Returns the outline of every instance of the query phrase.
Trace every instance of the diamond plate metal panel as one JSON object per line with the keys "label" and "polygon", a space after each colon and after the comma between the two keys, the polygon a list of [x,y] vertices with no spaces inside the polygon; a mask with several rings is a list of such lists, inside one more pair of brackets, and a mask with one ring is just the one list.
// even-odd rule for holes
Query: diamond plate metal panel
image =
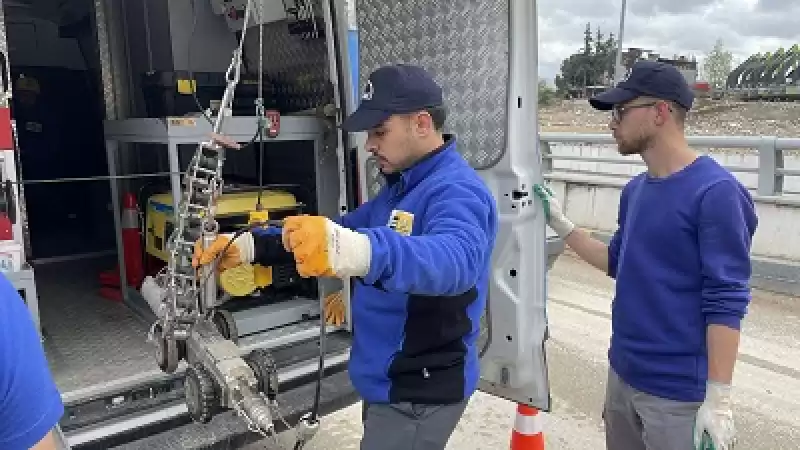
{"label": "diamond plate metal panel", "polygon": [[[428,69],[443,87],[449,113],[446,130],[457,135],[459,150],[475,169],[491,169],[503,156],[506,148],[509,10],[508,1],[461,0],[457,7],[451,2],[436,0],[356,0],[360,55],[359,68],[360,86],[364,85],[370,72],[383,65],[397,63],[413,63]],[[385,182],[374,160],[370,158],[365,161],[365,174],[369,198],[375,196]],[[482,315],[478,348],[483,351],[489,340],[488,309]]]}
{"label": "diamond plate metal panel", "polygon": [[368,198],[372,198],[376,196],[385,183],[385,178],[381,175],[379,166],[376,159],[373,157],[369,157],[365,162],[365,174],[367,182],[367,186]]}
{"label": "diamond plate metal panel", "polygon": [[[299,36],[289,34],[287,20],[264,24],[263,37],[264,41],[263,52],[264,78],[273,86],[276,105],[283,113],[310,109],[333,101],[333,90],[330,82],[326,40],[322,37],[315,39],[303,39]],[[258,70],[259,28],[255,26],[248,29],[244,47],[244,53],[250,65],[248,72],[255,76]],[[321,3],[317,2],[314,10],[319,16],[322,12]]]}
{"label": "diamond plate metal panel", "polygon": [[146,341],[148,326],[138,318],[123,304],[110,301],[99,296],[95,278],[86,274],[95,274],[113,267],[116,262],[115,257],[83,260],[43,265],[37,268],[36,277],[45,350],[55,381],[62,393],[68,394],[73,391],[134,376],[150,370],[158,370],[154,355],[154,347]]}
{"label": "diamond plate metal panel", "polygon": [[508,64],[509,10],[508,1],[494,1],[466,0],[459,2],[457,8],[453,3],[437,0],[356,0],[356,8],[359,32],[360,70],[360,85],[364,85],[370,72],[383,65],[402,62],[420,65],[430,71],[443,87],[449,111],[447,130],[457,135],[460,150],[473,167],[480,169],[490,168],[502,158],[506,144],[506,123]]}

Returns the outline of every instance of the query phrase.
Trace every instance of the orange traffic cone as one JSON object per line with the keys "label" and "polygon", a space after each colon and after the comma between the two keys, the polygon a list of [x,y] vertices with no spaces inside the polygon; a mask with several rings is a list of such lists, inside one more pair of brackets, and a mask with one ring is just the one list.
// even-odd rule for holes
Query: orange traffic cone
{"label": "orange traffic cone", "polygon": [[510,450],[544,450],[544,439],[542,422],[542,418],[539,414],[538,410],[526,405],[521,404],[517,406],[517,411],[514,426],[511,437]]}
{"label": "orange traffic cone", "polygon": [[[138,220],[138,214],[136,198],[132,193],[125,193],[121,220],[123,243],[123,248],[126,270],[127,285],[138,289],[144,278],[141,237]],[[101,286],[100,295],[112,301],[121,301],[119,265],[114,270],[102,272],[99,276]]]}

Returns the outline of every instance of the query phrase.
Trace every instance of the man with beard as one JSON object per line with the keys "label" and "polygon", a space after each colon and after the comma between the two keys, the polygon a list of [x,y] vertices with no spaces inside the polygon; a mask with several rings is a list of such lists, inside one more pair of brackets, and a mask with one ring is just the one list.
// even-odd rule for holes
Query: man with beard
{"label": "man with beard", "polygon": [[564,215],[559,203],[545,186],[535,186],[535,192],[542,199],[550,227],[584,260],[616,279],[616,290],[612,306],[612,334],[609,353],[610,367],[603,415],[608,449],[674,450],[701,449],[713,443],[715,450],[731,450],[734,439],[730,386],[738,350],[740,324],[750,301],[749,280],[751,274],[750,245],[758,222],[752,198],[734,176],[710,157],[700,155],[687,145],[683,124],[695,98],[681,73],[671,65],[650,61],[636,62],[627,80],[589,100],[594,108],[613,112],[610,127],[622,155],[639,154],[648,170],[630,180],[621,192],[617,229],[608,246],[577,227]]}
{"label": "man with beard", "polygon": [[[277,261],[294,260],[300,276],[353,278],[352,318],[353,340],[348,371],[353,385],[364,400],[362,450],[443,450],[477,387],[479,372],[477,341],[480,318],[486,305],[491,258],[498,226],[497,206],[490,190],[457,150],[456,137],[442,131],[446,115],[442,89],[423,68],[405,64],[381,67],[370,74],[359,108],[341,124],[345,132],[367,131],[366,150],[373,154],[387,182],[378,194],[355,210],[333,220],[322,216],[295,216],[285,219],[282,229],[259,229],[245,233],[228,246],[232,235],[226,233],[204,250],[198,244],[193,265],[207,264],[223,250],[221,270],[254,263],[268,266]],[[223,145],[234,146],[220,137],[214,138]]]}

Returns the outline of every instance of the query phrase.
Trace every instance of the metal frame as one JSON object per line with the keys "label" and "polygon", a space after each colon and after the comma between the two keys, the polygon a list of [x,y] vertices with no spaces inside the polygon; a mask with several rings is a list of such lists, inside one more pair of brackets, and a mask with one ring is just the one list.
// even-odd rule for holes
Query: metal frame
{"label": "metal frame", "polygon": [[[120,155],[120,143],[130,143],[162,144],[167,145],[169,173],[173,205],[180,205],[182,168],[180,166],[178,146],[184,144],[198,144],[208,139],[212,131],[212,125],[202,117],[167,117],[165,118],[139,118],[105,121],[104,125],[113,214],[120,275],[120,286],[127,287],[126,270],[123,249],[120,200],[118,175],[120,175],[117,162]],[[319,117],[293,116],[281,116],[280,133],[274,138],[265,139],[265,141],[314,141],[318,154],[322,146],[323,126]],[[226,118],[222,127],[220,133],[238,142],[245,142],[253,139],[256,129],[258,117],[252,116],[235,116]],[[130,303],[129,293],[127,289],[121,289],[124,302]]]}
{"label": "metal frame", "polygon": [[[783,155],[785,151],[800,149],[800,138],[780,138],[769,136],[705,136],[695,135],[687,137],[688,145],[699,148],[753,149],[758,156],[758,167],[726,166],[733,173],[752,173],[758,175],[757,192],[759,197],[775,200],[785,193],[783,179],[789,176],[800,176],[800,169],[785,169]],[[641,159],[589,157],[566,155],[553,155],[551,148],[551,144],[617,145],[611,134],[592,134],[557,132],[546,132],[539,134],[544,170],[548,175],[561,170],[552,168],[552,161],[576,161],[645,166]],[[797,199],[783,198],[778,201],[796,206],[800,203]],[[615,174],[596,172],[592,176],[608,176],[618,178],[625,176]]]}

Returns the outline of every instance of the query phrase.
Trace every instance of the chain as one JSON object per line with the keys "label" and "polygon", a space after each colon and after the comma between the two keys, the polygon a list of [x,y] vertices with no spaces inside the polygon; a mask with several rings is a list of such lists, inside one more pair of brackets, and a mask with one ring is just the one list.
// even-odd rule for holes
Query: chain
{"label": "chain", "polygon": [[[157,325],[161,325],[162,333],[185,332],[197,320],[202,318],[216,303],[217,291],[213,275],[215,268],[211,265],[202,268],[199,275],[191,264],[195,246],[198,241],[207,247],[219,231],[219,226],[215,219],[215,202],[222,192],[223,181],[222,170],[225,157],[225,148],[214,141],[200,143],[191,160],[184,176],[185,191],[178,206],[174,230],[168,240],[169,260],[165,271],[157,276],[157,282],[166,292],[164,314],[153,325],[148,334],[151,340]],[[275,401],[258,392],[259,400],[263,400],[264,407],[251,405],[250,392],[242,392],[243,386],[229,386],[232,408],[245,422],[248,430],[265,438],[272,438],[277,446],[281,447],[272,419],[275,415],[289,430],[293,430],[300,439],[300,432],[289,424]],[[253,0],[247,0],[241,38],[226,73],[226,87],[218,110],[212,124],[214,134],[219,134],[225,117],[231,114],[235,90],[239,82],[244,44],[247,26],[250,21]],[[263,17],[259,16],[259,60],[258,97],[255,104],[259,130],[257,134],[263,144],[266,115],[263,93]],[[260,424],[268,420],[257,420],[269,413],[269,424],[265,430]],[[263,4],[259,10],[263,12]]]}
{"label": "chain", "polygon": [[[203,298],[201,302],[201,284],[191,263],[195,242],[207,235],[214,236],[218,231],[218,225],[215,220],[215,202],[221,193],[223,184],[222,171],[225,153],[222,146],[213,142],[202,142],[198,147],[190,162],[184,177],[185,189],[180,203],[176,209],[177,213],[175,228],[168,241],[169,258],[163,286],[167,293],[167,310],[163,318],[165,331],[183,326],[202,316],[205,309],[215,303],[216,289],[202,289]],[[247,1],[241,38],[226,73],[226,86],[220,105],[213,123],[213,133],[218,134],[222,127],[225,117],[231,113],[235,91],[240,79],[243,49],[247,27],[250,20],[252,0]],[[213,271],[214,267],[208,267],[204,271]]]}

